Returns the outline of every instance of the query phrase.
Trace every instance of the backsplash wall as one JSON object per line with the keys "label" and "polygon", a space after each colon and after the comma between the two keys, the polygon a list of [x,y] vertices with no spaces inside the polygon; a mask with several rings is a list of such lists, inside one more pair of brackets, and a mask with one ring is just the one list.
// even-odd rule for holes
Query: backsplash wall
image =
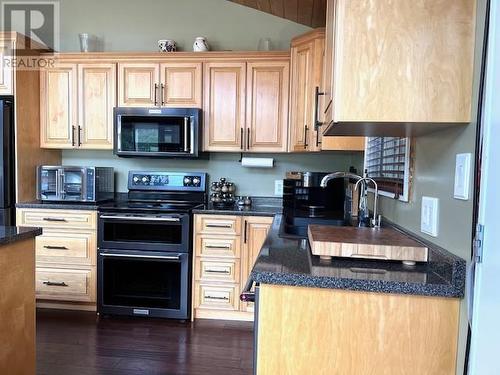
{"label": "backsplash wall", "polygon": [[274,168],[243,168],[239,162],[240,154],[234,153],[211,153],[209,160],[152,159],[136,158],[119,158],[110,151],[87,151],[67,150],[62,153],[63,164],[70,165],[106,166],[115,168],[116,184],[117,191],[127,192],[127,175],[129,170],[157,170],[180,171],[195,171],[208,173],[211,181],[225,176],[237,184],[237,195],[264,196],[274,196],[274,182],[284,178],[287,171],[322,171],[326,172],[348,170],[351,165],[360,171],[363,163],[363,152],[328,152],[309,154],[260,154],[251,156],[258,157],[272,157],[276,160]]}

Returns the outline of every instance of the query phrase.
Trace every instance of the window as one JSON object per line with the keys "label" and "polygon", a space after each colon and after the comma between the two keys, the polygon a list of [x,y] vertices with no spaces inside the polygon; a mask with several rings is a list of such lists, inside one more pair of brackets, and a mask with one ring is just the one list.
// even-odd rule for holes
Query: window
{"label": "window", "polygon": [[380,194],[386,196],[405,201],[409,201],[410,167],[410,138],[384,137],[368,137],[366,141],[365,152],[365,172],[367,176],[373,179],[377,182]]}

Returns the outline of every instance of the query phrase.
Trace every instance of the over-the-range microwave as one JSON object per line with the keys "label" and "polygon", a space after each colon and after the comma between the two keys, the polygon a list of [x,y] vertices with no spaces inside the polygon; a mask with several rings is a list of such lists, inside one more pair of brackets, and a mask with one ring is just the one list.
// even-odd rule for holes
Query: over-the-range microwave
{"label": "over-the-range microwave", "polygon": [[201,136],[202,110],[197,108],[134,108],[116,107],[114,111],[114,153],[121,157],[162,157],[185,158],[197,158],[201,156]]}

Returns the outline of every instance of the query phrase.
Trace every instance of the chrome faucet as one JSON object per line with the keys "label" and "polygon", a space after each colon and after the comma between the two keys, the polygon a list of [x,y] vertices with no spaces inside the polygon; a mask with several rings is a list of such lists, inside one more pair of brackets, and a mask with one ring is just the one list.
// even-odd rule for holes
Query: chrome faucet
{"label": "chrome faucet", "polygon": [[[381,215],[377,216],[378,196],[378,185],[374,179],[367,177],[363,177],[356,182],[354,191],[355,190],[356,192],[358,188],[358,185],[362,182],[372,182],[375,188],[374,198],[373,217],[374,218],[370,219],[370,224],[372,227],[379,228],[381,224]],[[366,186],[365,184],[363,190],[362,194],[366,194]],[[366,204],[366,201],[363,203]]]}
{"label": "chrome faucet", "polygon": [[355,188],[354,190],[357,191],[359,185],[362,184],[361,197],[359,204],[360,211],[361,215],[364,215],[360,221],[360,225],[364,218],[370,216],[367,209],[366,196],[367,182],[372,182],[375,187],[374,207],[373,214],[373,219],[370,219],[370,225],[374,227],[380,227],[381,221],[381,217],[377,217],[378,193],[378,186],[376,182],[372,179],[368,177],[363,177],[353,173],[347,172],[334,172],[323,177],[323,178],[320,184],[321,188],[325,188],[330,180],[340,178],[347,178],[352,179],[356,181]]}

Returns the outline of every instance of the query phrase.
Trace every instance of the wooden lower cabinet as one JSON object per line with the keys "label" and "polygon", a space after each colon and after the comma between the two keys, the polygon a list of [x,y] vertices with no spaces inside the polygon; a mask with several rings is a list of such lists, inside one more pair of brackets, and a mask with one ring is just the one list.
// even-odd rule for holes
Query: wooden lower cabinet
{"label": "wooden lower cabinet", "polygon": [[456,370],[459,309],[459,299],[452,298],[416,296],[276,285],[260,284],[259,291],[257,356],[256,371],[257,375],[280,374],[325,374],[332,375],[361,374],[454,375]]}
{"label": "wooden lower cabinet", "polygon": [[193,304],[192,319],[199,318],[238,320],[253,320],[253,304],[239,302],[239,296],[253,266],[255,260],[265,240],[273,219],[273,217],[217,215],[195,215],[193,278]]}
{"label": "wooden lower cabinet", "polygon": [[58,308],[96,311],[97,249],[97,212],[88,210],[33,209],[29,208],[18,208],[17,213],[17,222],[20,226],[43,227],[43,234],[35,239],[36,257],[36,287],[37,307]]}

